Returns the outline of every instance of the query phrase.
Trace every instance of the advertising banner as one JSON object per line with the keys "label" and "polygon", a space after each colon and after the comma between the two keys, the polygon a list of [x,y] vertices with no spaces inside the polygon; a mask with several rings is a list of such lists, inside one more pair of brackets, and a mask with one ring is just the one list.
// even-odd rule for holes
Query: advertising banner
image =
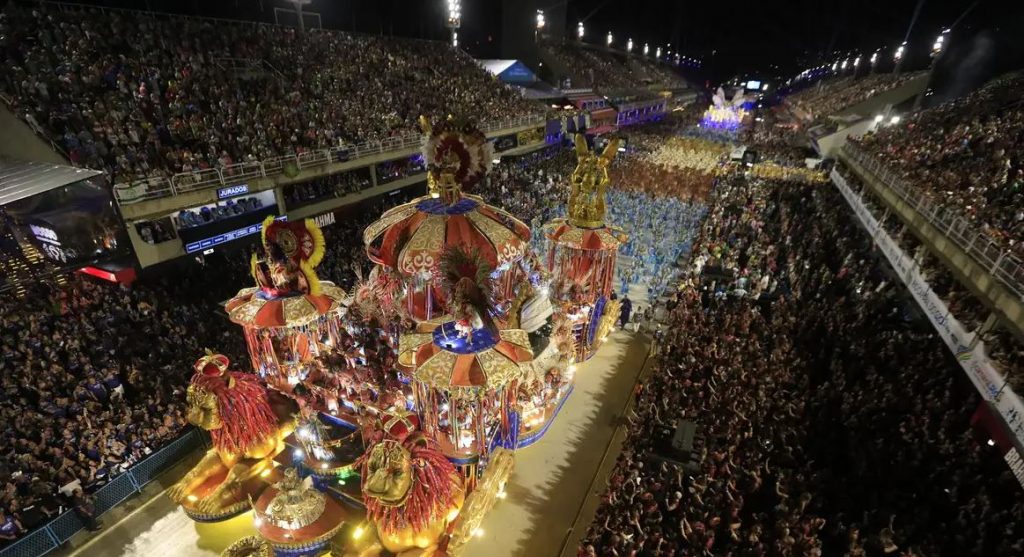
{"label": "advertising banner", "polygon": [[916,264],[889,235],[839,173],[834,169],[831,174],[832,180],[866,229],[871,235],[876,245],[889,261],[896,273],[904,282],[911,294],[951,352],[984,399],[992,402],[1018,441],[1024,444],[1024,404],[992,364],[987,355],[983,342],[979,341],[971,347],[975,334],[967,331],[964,327],[950,312],[947,305],[934,292],[919,271]]}

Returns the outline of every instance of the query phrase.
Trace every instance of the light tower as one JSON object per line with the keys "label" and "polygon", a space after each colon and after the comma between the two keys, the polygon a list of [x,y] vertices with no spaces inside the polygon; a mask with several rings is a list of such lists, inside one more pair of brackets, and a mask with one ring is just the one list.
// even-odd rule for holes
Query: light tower
{"label": "light tower", "polygon": [[897,77],[899,75],[904,58],[907,42],[905,41],[898,46],[894,52],[894,60],[895,64],[894,73]]}
{"label": "light tower", "polygon": [[447,0],[447,11],[448,15],[446,25],[451,31],[451,40],[453,48],[458,46],[458,30],[461,25],[461,0]]}

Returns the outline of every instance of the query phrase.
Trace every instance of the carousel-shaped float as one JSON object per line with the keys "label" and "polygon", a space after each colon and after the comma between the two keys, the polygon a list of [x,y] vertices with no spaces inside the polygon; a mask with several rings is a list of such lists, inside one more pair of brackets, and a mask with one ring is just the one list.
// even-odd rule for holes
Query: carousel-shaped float
{"label": "carousel-shaped float", "polygon": [[305,385],[324,383],[323,378],[332,374],[326,358],[333,353],[342,333],[342,316],[348,301],[344,291],[330,282],[318,280],[315,270],[325,251],[323,235],[313,221],[285,222],[269,217],[264,222],[262,233],[264,258],[253,257],[251,270],[258,286],[243,289],[226,304],[230,320],[242,326],[254,370],[269,386],[293,396],[302,403],[314,403],[323,410],[337,405],[326,392],[311,392]]}
{"label": "carousel-shaped float", "polygon": [[551,241],[551,248],[548,258],[548,269],[555,278],[555,297],[571,326],[575,344],[575,361],[580,362],[589,359],[597,350],[618,319],[619,301],[611,299],[618,248],[628,239],[622,229],[605,223],[606,206],[604,197],[609,181],[607,169],[616,155],[619,141],[611,140],[600,156],[594,154],[587,145],[585,136],[578,134],[575,139],[578,163],[572,175],[567,219],[558,218],[545,225],[545,233]]}
{"label": "carousel-shaped float", "polygon": [[437,271],[441,256],[448,248],[458,246],[478,253],[494,268],[495,306],[498,312],[506,311],[508,303],[516,296],[515,288],[523,280],[521,268],[517,265],[530,247],[530,231],[526,225],[508,213],[466,192],[481,180],[489,170],[494,150],[484,134],[470,124],[450,119],[431,127],[424,118],[421,122],[427,134],[424,150],[428,171],[429,194],[385,212],[380,219],[366,228],[363,236],[368,257],[383,268],[380,277],[389,276],[400,283],[407,314],[416,321],[429,321],[448,312],[448,304],[438,282]]}
{"label": "carousel-shaped float", "polygon": [[486,465],[488,455],[494,447],[503,446],[514,449],[519,432],[518,416],[514,410],[517,390],[526,368],[533,359],[528,333],[519,329],[501,329],[492,316],[489,287],[491,270],[485,259],[456,246],[442,256],[440,284],[452,310],[451,317],[420,324],[415,332],[403,336],[400,343],[399,364],[412,370],[416,406],[424,432],[432,436],[449,459],[462,467],[471,484]]}

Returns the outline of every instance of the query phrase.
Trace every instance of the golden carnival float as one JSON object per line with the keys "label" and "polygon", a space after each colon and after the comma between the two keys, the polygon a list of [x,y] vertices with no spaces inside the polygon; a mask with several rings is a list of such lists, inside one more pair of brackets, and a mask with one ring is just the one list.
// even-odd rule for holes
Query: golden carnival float
{"label": "golden carnival float", "polygon": [[493,156],[486,136],[467,122],[451,119],[433,124],[422,120],[429,190],[426,195],[386,212],[363,232],[366,254],[376,265],[365,279],[361,277],[352,297],[314,273],[325,252],[323,236],[312,222],[285,222],[271,218],[263,223],[263,257],[253,257],[252,272],[257,286],[244,289],[225,306],[231,320],[242,326],[254,373],[231,371],[227,357],[211,353],[198,360],[188,392],[189,421],[210,432],[213,448],[168,494],[196,521],[216,521],[251,510],[257,535],[243,538],[224,551],[224,556],[407,556],[458,554],[479,529],[486,514],[503,497],[517,451],[541,438],[571,391],[574,367],[592,354],[617,318],[617,304],[609,298],[616,251],[626,234],[604,223],[604,190],[616,143],[597,156],[577,137],[578,168],[573,172],[568,221],[555,221],[545,228],[554,245],[545,267],[530,250],[530,229],[513,216],[468,192],[487,174]]}
{"label": "golden carnival float", "polygon": [[620,302],[612,297],[614,275],[618,248],[629,239],[622,229],[605,222],[606,210],[605,193],[610,181],[607,170],[617,152],[619,140],[611,139],[600,156],[590,150],[584,135],[578,134],[575,138],[575,149],[578,163],[571,176],[571,188],[568,203],[568,218],[557,218],[545,225],[545,233],[552,243],[548,259],[548,267],[555,279],[555,297],[570,324],[575,346],[575,361],[582,362],[592,357],[611,330],[619,316]]}

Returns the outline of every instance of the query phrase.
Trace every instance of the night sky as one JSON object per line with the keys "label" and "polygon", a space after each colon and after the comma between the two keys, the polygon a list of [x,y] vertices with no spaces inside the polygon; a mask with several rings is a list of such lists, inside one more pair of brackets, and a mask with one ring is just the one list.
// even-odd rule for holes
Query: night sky
{"label": "night sky", "polygon": [[[567,17],[573,27],[582,18],[586,27],[595,31],[589,39],[600,41],[610,29],[616,36],[633,37],[635,44],[674,44],[673,49],[703,58],[709,74],[714,78],[727,79],[733,75],[760,74],[766,78],[778,73],[787,78],[812,65],[834,60],[833,52],[859,51],[867,57],[877,48],[884,47],[879,59],[891,64],[892,51],[905,37],[918,5],[918,0],[795,0],[756,2],[740,1],[570,0]],[[926,65],[930,48],[937,35],[973,4],[973,0],[926,0],[921,6],[908,40],[909,64]],[[1024,1],[1010,0],[1003,2],[981,0],[954,30],[958,36],[968,38],[985,29],[995,32],[1000,25],[1015,20],[1019,28]]]}

